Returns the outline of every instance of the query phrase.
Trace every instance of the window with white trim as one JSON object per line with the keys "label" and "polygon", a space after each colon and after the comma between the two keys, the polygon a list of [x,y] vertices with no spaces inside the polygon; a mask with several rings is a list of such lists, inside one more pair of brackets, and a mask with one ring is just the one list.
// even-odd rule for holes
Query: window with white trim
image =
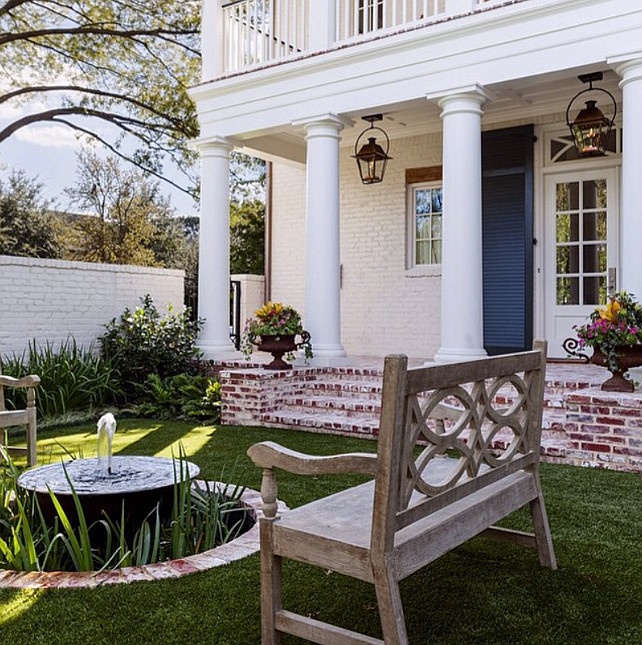
{"label": "window with white trim", "polygon": [[412,184],[408,186],[408,228],[409,266],[434,265],[442,264],[442,228],[443,206],[443,192],[441,182],[428,182],[430,183]]}

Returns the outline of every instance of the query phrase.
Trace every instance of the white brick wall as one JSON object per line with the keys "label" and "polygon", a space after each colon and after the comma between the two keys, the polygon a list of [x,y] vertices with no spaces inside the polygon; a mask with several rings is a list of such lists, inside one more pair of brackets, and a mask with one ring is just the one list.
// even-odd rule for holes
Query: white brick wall
{"label": "white brick wall", "polygon": [[231,274],[231,280],[239,280],[241,284],[241,303],[240,312],[241,328],[246,320],[254,315],[254,311],[259,308],[264,304],[265,283],[264,276],[260,275],[246,274]]}
{"label": "white brick wall", "polygon": [[[440,272],[434,268],[419,272],[406,270],[406,197],[405,168],[441,165],[441,135],[437,133],[393,141],[390,153],[394,160],[389,163],[384,183],[368,186],[361,185],[351,148],[342,148],[340,164],[341,184],[342,335],[342,341],[347,352],[354,355],[383,355],[387,353],[402,352],[414,358],[431,358],[440,346]],[[305,170],[275,164],[273,209],[274,215],[272,285],[273,298],[293,305],[304,312]]]}
{"label": "white brick wall", "polygon": [[171,304],[177,311],[182,310],[184,271],[131,266],[0,256],[0,355],[22,352],[33,338],[39,343],[47,341],[57,344],[72,335],[81,346],[88,346],[104,333],[104,325],[113,318],[119,316],[127,305],[131,308],[140,305],[140,298],[149,292],[160,312],[164,313],[167,305]]}

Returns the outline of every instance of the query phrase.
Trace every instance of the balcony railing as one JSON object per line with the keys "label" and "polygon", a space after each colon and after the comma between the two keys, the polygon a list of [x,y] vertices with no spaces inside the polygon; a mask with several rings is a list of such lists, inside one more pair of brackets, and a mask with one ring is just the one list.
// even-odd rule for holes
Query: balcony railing
{"label": "balcony railing", "polygon": [[[220,4],[223,14],[221,26],[223,43],[222,60],[217,66],[219,72],[226,73],[239,71],[249,67],[279,61],[309,50],[317,51],[405,28],[441,17],[466,13],[485,5],[499,4],[505,0],[233,0]],[[204,24],[204,39],[210,26]]]}

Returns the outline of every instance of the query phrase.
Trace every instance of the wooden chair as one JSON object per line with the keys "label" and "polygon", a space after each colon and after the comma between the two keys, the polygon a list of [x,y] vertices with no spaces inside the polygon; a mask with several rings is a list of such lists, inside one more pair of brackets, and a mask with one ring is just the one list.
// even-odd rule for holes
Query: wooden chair
{"label": "wooden chair", "polygon": [[[41,379],[35,375],[26,376],[19,379],[2,375],[0,370],[0,445],[3,444],[5,433],[4,429],[15,426],[26,426],[26,448],[4,445],[5,449],[10,452],[26,453],[28,466],[36,465],[36,445],[37,437],[36,422],[35,389]],[[4,387],[19,388],[26,388],[27,401],[26,409],[12,410],[7,410],[5,406]]]}
{"label": "wooden chair", "polygon": [[[546,344],[537,341],[533,351],[455,364],[408,369],[406,356],[388,356],[385,361],[377,454],[357,453],[320,457],[305,455],[268,442],[253,445],[247,453],[263,471],[262,493],[264,516],[260,519],[261,551],[261,616],[263,645],[280,643],[283,632],[314,642],[329,645],[404,645],[408,642],[398,582],[480,532],[535,548],[542,566],[557,568],[538,473],[546,352]],[[374,584],[384,641],[288,611],[281,604],[281,560],[285,557],[335,571]],[[354,472],[373,475],[373,480],[277,515],[277,491],[274,468],[307,475]],[[506,530],[493,524],[525,504],[529,506],[535,534]],[[490,445],[498,433],[508,434],[508,447],[499,455]]]}

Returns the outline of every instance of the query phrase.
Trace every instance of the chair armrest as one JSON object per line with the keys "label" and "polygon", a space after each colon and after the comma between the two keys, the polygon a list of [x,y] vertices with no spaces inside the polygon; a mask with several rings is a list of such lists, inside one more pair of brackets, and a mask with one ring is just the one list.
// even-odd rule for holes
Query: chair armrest
{"label": "chair armrest", "polygon": [[29,375],[18,379],[8,376],[4,375],[0,375],[0,386],[13,387],[36,387],[40,382],[40,377],[36,375]]}
{"label": "chair armrest", "polygon": [[296,474],[309,475],[348,473],[375,474],[377,462],[377,455],[373,453],[348,453],[326,456],[314,456],[291,450],[273,442],[261,442],[250,447],[247,453],[256,466],[266,469],[278,468]]}

